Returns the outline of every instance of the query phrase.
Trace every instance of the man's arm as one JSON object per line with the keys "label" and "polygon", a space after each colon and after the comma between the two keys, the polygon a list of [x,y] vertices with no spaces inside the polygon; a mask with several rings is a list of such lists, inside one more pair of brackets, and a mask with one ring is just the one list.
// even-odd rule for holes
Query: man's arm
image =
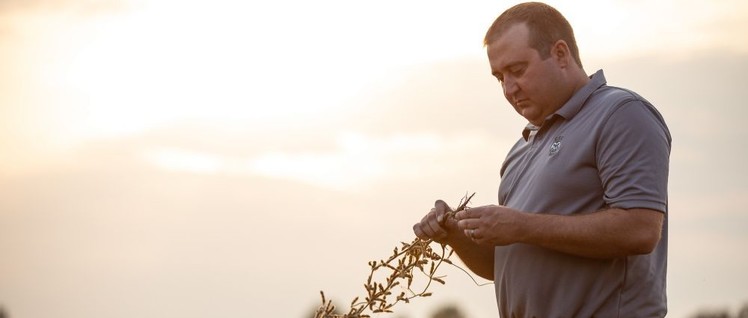
{"label": "man's arm", "polygon": [[437,242],[451,246],[457,255],[468,268],[477,275],[489,280],[493,280],[494,260],[494,246],[478,245],[465,235],[457,226],[457,221],[453,218],[447,218],[445,213],[451,210],[444,201],[439,200],[435,202],[435,207],[418,223],[413,226],[414,232],[416,236],[422,239],[431,239]]}
{"label": "man's arm", "polygon": [[447,244],[452,247],[462,262],[475,274],[485,279],[493,281],[494,279],[494,246],[481,245],[477,244],[463,234],[462,231],[456,230]]}
{"label": "man's arm", "polygon": [[616,258],[632,255],[647,254],[653,251],[660,239],[664,217],[664,212],[647,209],[610,209],[592,213],[568,216],[539,213],[525,213],[501,206],[492,205],[473,208],[457,213],[458,227],[465,232],[474,231],[472,236],[477,244],[493,246],[520,243],[530,244],[578,256],[594,258]]}

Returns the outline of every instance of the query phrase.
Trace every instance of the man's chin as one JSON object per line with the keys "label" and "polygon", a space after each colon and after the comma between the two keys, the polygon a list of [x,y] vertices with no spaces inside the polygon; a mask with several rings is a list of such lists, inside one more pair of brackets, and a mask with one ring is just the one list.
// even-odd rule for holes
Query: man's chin
{"label": "man's chin", "polygon": [[531,123],[534,125],[538,126],[542,124],[542,120],[538,120],[539,118],[538,114],[527,108],[523,108],[525,109],[520,109],[518,110],[520,115],[526,119]]}

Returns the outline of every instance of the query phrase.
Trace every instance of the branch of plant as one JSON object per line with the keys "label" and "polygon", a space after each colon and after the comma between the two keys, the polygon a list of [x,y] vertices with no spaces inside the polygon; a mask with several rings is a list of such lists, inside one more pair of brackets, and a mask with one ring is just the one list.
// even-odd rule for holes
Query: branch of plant
{"label": "branch of plant", "polygon": [[[315,313],[315,318],[365,318],[371,316],[364,314],[367,309],[373,313],[392,312],[392,307],[399,302],[409,303],[413,299],[419,297],[427,297],[433,295],[428,290],[434,280],[441,284],[446,284],[442,277],[436,276],[436,271],[444,262],[456,266],[449,259],[453,253],[453,249],[448,252],[445,244],[440,244],[441,254],[434,252],[430,245],[434,240],[424,240],[416,238],[410,243],[401,242],[402,248],[395,247],[392,254],[387,260],[369,261],[370,271],[368,279],[364,285],[367,295],[363,301],[359,301],[359,297],[354,298],[350,305],[350,309],[346,315],[334,314],[335,308],[330,300],[326,300],[323,292],[321,292],[322,304]],[[418,293],[412,290],[413,277],[413,272],[417,269],[428,278],[426,284]],[[475,194],[463,197],[456,209],[447,212],[444,222],[456,213],[465,209],[470,200]],[[383,269],[387,269],[391,271],[384,284],[373,281],[375,273]],[[403,282],[410,295],[404,291],[397,295],[393,302],[389,301],[393,288],[401,286]],[[423,266],[430,265],[428,272]],[[397,261],[397,265],[392,265],[393,261]]]}

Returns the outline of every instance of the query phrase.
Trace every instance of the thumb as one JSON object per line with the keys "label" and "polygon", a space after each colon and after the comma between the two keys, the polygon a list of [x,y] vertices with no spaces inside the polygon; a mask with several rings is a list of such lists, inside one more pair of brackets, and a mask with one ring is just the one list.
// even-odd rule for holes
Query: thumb
{"label": "thumb", "polygon": [[447,214],[448,212],[452,212],[452,210],[447,203],[442,200],[436,200],[434,205],[437,213],[437,220],[440,224],[444,224],[446,220]]}

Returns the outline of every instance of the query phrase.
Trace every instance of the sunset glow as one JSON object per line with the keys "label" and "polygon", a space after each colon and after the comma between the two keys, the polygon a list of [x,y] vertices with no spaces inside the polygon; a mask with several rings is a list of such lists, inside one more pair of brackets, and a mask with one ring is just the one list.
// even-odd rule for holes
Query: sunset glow
{"label": "sunset glow", "polygon": [[[515,2],[418,0],[350,1],[282,1],[74,0],[44,1],[0,0],[0,253],[7,261],[0,268],[0,306],[12,317],[299,317],[317,303],[320,288],[344,304],[361,286],[370,258],[384,256],[394,244],[412,236],[412,225],[440,199],[457,201],[466,191],[477,192],[475,204],[495,204],[501,162],[526,123],[508,104],[490,73],[482,43],[484,32],[497,15]],[[715,1],[567,1],[551,1],[573,24],[587,74],[603,68],[610,84],[633,89],[649,99],[663,114],[673,134],[670,199],[672,204],[668,291],[672,317],[684,318],[703,306],[734,308],[747,300],[748,254],[736,252],[748,242],[746,210],[740,199],[748,195],[744,148],[748,71],[748,2],[735,0]],[[478,287],[456,268],[444,288],[435,290],[434,298],[405,308],[400,317],[425,318],[435,303],[458,303],[473,317],[495,317],[493,288]]]}

